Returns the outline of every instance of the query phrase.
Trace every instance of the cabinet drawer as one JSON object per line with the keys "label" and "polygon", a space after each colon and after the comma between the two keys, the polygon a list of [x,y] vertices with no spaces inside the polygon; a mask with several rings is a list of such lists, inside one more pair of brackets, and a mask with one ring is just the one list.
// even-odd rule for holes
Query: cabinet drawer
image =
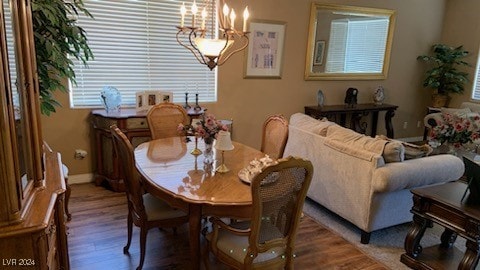
{"label": "cabinet drawer", "polygon": [[126,127],[128,130],[135,129],[148,129],[148,125],[147,120],[146,118],[130,118],[126,120]]}
{"label": "cabinet drawer", "polygon": [[99,116],[95,116],[93,120],[93,124],[95,128],[97,128],[109,130],[110,126],[113,125],[118,125],[117,122],[118,122],[117,119],[107,118],[106,118]]}

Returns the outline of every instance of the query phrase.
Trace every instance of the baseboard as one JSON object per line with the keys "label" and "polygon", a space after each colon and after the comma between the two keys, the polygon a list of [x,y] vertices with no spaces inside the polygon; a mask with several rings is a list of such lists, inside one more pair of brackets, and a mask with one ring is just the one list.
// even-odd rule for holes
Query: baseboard
{"label": "baseboard", "polygon": [[94,175],[91,173],[87,173],[89,174],[85,174],[69,175],[68,178],[68,183],[70,184],[74,184],[89,183],[94,181]]}

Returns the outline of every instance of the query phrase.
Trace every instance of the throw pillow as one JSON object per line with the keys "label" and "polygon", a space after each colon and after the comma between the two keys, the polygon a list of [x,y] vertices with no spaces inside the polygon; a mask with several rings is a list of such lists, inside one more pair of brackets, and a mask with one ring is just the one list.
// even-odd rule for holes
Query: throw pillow
{"label": "throw pillow", "polygon": [[400,162],[404,161],[405,155],[405,148],[400,142],[396,141],[391,141],[385,140],[389,142],[387,143],[386,144],[382,155],[385,161],[385,163]]}

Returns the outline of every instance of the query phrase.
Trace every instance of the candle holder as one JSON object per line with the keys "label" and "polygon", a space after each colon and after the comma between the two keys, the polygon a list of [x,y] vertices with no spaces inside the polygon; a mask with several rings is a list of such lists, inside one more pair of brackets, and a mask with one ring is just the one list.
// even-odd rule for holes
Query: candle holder
{"label": "candle holder", "polygon": [[185,103],[184,108],[187,109],[191,108],[191,107],[188,103],[188,92],[186,92],[185,95]]}
{"label": "candle holder", "polygon": [[199,93],[195,94],[195,105],[194,110],[201,110],[201,107],[198,102],[199,94],[197,94]]}
{"label": "candle holder", "polygon": [[190,153],[195,156],[197,156],[201,154],[202,154],[202,152],[198,147],[198,138],[199,137],[195,136],[195,147]]}
{"label": "candle holder", "polygon": [[224,158],[224,153],[225,151],[229,151],[234,149],[234,147],[231,140],[230,132],[226,131],[220,131],[217,136],[217,141],[215,147],[217,150],[221,150],[222,152],[222,164],[216,168],[216,172],[223,173],[229,172],[229,168],[225,165]]}

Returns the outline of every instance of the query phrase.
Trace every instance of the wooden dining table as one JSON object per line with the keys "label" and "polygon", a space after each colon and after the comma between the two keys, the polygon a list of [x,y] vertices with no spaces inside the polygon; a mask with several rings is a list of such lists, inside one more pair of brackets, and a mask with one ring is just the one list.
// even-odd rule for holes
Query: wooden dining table
{"label": "wooden dining table", "polygon": [[[134,152],[137,169],[143,177],[146,191],[159,198],[163,199],[172,206],[183,210],[189,214],[189,241],[191,253],[192,269],[199,269],[201,260],[200,243],[202,224],[202,218],[208,216],[217,216],[241,219],[251,217],[252,211],[252,201],[250,185],[239,179],[238,172],[249,164],[251,160],[265,156],[258,150],[237,142],[233,142],[234,150],[224,152],[224,161],[230,171],[223,173],[219,173],[214,170],[221,162],[221,151],[217,151],[213,146],[213,164],[204,163],[204,154],[194,155],[190,153],[197,145],[193,138],[187,143],[185,137],[172,137],[168,138],[153,140],[139,145]],[[202,140],[198,140],[198,149],[204,150],[205,146]]]}

